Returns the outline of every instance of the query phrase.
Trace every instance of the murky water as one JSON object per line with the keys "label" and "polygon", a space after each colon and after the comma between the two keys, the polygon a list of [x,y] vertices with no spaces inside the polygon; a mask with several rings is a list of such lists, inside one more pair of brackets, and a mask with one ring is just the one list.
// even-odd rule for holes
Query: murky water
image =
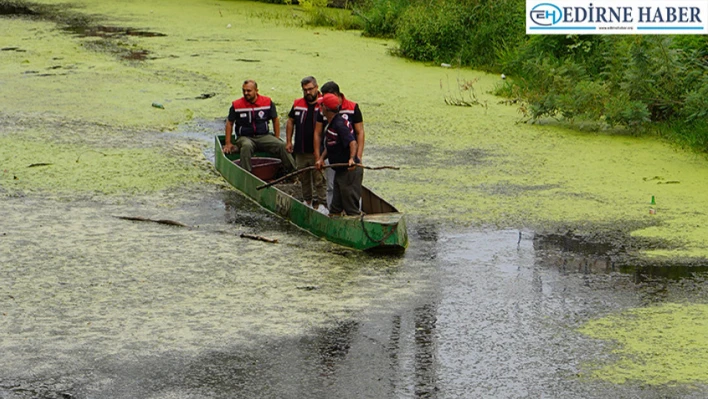
{"label": "murky water", "polygon": [[[136,212],[133,205],[58,204],[39,200],[11,199],[3,203],[24,221],[3,219],[2,228],[3,269],[2,304],[3,357],[0,386],[5,397],[60,397],[61,392],[88,398],[172,397],[176,398],[425,397],[454,398],[481,397],[704,397],[707,387],[682,384],[648,387],[643,383],[608,384],[590,376],[590,363],[610,362],[612,344],[591,338],[577,331],[587,320],[657,302],[706,299],[705,280],[656,280],[651,284],[637,284],[633,274],[623,274],[606,267],[584,267],[593,257],[547,245],[538,249],[539,240],[511,231],[444,232],[430,225],[413,225],[411,248],[403,258],[377,258],[328,244],[265,214],[238,194],[225,192],[199,197],[198,201],[167,212],[147,203],[140,207],[143,215],[176,219],[199,228],[191,229],[114,219],[110,216]],[[254,242],[235,237],[243,230],[281,239],[281,244]],[[575,257],[562,265],[552,259]]]}
{"label": "murky water", "polygon": [[[84,2],[84,9],[47,0],[41,3],[0,2],[0,9],[14,17],[0,19],[0,258],[0,398],[516,398],[520,397],[589,398],[702,398],[708,394],[707,270],[705,259],[705,160],[646,139],[519,124],[517,111],[487,93],[496,77],[414,64],[386,55],[391,42],[359,38],[356,33],[296,28],[297,9],[238,2]],[[410,247],[402,257],[376,257],[317,239],[266,212],[225,185],[209,165],[213,133],[222,131],[225,111],[246,76],[257,78],[283,114],[299,92],[298,79],[309,74],[338,80],[346,94],[361,103],[367,126],[367,163],[402,165],[401,172],[368,173],[365,182],[409,214]],[[458,108],[444,105],[457,79],[479,79],[477,94],[486,107]],[[123,220],[119,216],[174,220],[189,227]],[[277,245],[239,238],[244,231],[280,240]],[[657,195],[656,215],[648,215],[650,196]]]}

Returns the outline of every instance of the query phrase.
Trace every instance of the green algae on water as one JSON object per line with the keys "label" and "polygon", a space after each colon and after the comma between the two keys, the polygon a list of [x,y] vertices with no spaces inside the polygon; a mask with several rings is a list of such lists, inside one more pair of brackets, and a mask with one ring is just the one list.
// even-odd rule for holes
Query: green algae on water
{"label": "green algae on water", "polygon": [[708,383],[708,304],[686,304],[670,303],[659,306],[631,310],[587,323],[579,331],[591,337],[616,342],[617,346],[614,352],[618,358],[616,362],[590,370],[590,375],[615,383],[634,381],[652,385],[687,383]]}
{"label": "green algae on water", "polygon": [[[179,209],[164,209],[155,199],[139,207],[119,204],[96,207],[91,201],[60,204],[40,198],[7,198],[3,203],[2,232],[0,242],[0,270],[6,278],[0,279],[0,329],[3,333],[0,352],[7,355],[0,369],[35,370],[62,363],[67,352],[90,350],[94,357],[110,356],[125,358],[142,352],[183,351],[195,353],[206,348],[252,343],[251,337],[268,340],[279,337],[298,336],[304,332],[337,321],[388,310],[392,304],[402,303],[423,285],[417,279],[425,271],[423,267],[412,275],[401,267],[403,260],[399,258],[375,258],[358,251],[346,251],[340,256],[341,247],[316,239],[304,232],[285,231],[274,217],[268,217],[257,233],[281,240],[277,245],[238,238],[238,232],[247,226],[226,225],[216,211],[203,210],[198,228],[188,229],[149,223],[132,222],[114,219],[111,215],[139,214],[186,221],[195,214]],[[20,349],[31,344],[48,362],[37,362]],[[263,213],[254,205],[240,207],[239,214]],[[225,203],[218,201],[212,207],[223,209]]]}
{"label": "green algae on water", "polygon": [[24,140],[18,138],[0,137],[0,186],[11,192],[39,190],[63,193],[81,193],[92,192],[106,194],[139,193],[148,193],[204,180],[204,171],[192,164],[184,157],[172,156],[156,148],[136,149],[100,149],[77,145],[59,145],[50,143]]}
{"label": "green algae on water", "polygon": [[[401,170],[394,173],[366,173],[365,184],[414,218],[462,225],[520,227],[541,231],[547,226],[597,225],[642,226],[632,234],[649,238],[665,238],[685,243],[670,250],[658,249],[647,254],[673,257],[708,256],[708,212],[703,210],[708,188],[704,183],[708,172],[706,160],[678,151],[650,138],[627,137],[607,132],[579,132],[559,126],[521,124],[517,108],[500,103],[501,99],[490,94],[500,77],[466,69],[451,69],[411,62],[391,56],[392,41],[359,37],[359,32],[339,32],[326,29],[301,29],[287,23],[291,8],[250,2],[211,2],[204,0],[139,1],[131,0],[118,3],[95,0],[79,0],[72,12],[85,13],[106,26],[126,26],[163,35],[158,37],[125,37],[115,40],[114,46],[144,50],[149,55],[141,62],[128,62],[96,45],[91,38],[58,34],[54,22],[5,18],[0,26],[0,47],[21,47],[25,52],[10,51],[3,55],[0,79],[4,88],[0,108],[9,115],[20,113],[74,118],[87,123],[105,123],[149,132],[169,130],[192,119],[215,120],[225,118],[229,103],[240,96],[240,83],[249,77],[258,81],[260,92],[274,99],[283,121],[291,103],[301,95],[299,80],[311,74],[321,81],[336,80],[347,97],[361,104],[367,133],[365,162],[372,165],[389,163],[393,157]],[[455,82],[474,82],[475,95],[483,106],[457,107],[446,105],[444,100],[455,88]],[[656,196],[656,214],[649,214],[651,196]],[[212,98],[198,99],[202,93],[216,93]],[[164,110],[151,107],[153,101],[165,105]],[[341,53],[341,42],[348,42],[348,52]],[[39,0],[44,4],[60,4],[59,0]]]}

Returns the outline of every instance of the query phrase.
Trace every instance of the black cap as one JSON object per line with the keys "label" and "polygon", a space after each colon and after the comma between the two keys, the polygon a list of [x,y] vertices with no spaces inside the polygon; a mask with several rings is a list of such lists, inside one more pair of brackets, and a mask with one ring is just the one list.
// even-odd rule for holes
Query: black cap
{"label": "black cap", "polygon": [[337,94],[337,95],[341,94],[339,86],[333,81],[327,81],[320,89],[321,93],[324,94],[328,93]]}

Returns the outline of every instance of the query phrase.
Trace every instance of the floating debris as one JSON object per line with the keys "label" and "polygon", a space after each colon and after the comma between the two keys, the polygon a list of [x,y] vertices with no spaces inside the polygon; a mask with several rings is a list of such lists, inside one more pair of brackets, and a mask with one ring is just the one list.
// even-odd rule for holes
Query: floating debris
{"label": "floating debris", "polygon": [[247,238],[255,240],[262,241],[270,243],[278,243],[278,240],[256,235],[244,233],[240,234],[241,239],[242,238]]}
{"label": "floating debris", "polygon": [[171,220],[163,219],[158,220],[140,217],[122,216],[113,216],[116,218],[124,220],[137,221],[149,222],[161,224],[181,227],[185,227],[189,228],[190,226],[182,223]]}

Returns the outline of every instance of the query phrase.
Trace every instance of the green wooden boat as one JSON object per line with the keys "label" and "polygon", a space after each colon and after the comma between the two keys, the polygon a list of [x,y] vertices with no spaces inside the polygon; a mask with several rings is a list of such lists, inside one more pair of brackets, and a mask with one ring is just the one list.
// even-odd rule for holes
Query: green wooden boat
{"label": "green wooden boat", "polygon": [[[364,186],[362,192],[362,204],[363,216],[353,216],[331,217],[318,212],[286,192],[284,185],[274,185],[260,190],[256,188],[266,183],[264,181],[243,169],[234,162],[239,158],[239,154],[225,154],[223,150],[224,135],[215,136],[215,167],[232,186],[268,210],[288,220],[297,226],[317,236],[347,247],[376,252],[402,252],[407,248],[408,240],[404,214]],[[259,157],[264,154],[254,154]]]}

